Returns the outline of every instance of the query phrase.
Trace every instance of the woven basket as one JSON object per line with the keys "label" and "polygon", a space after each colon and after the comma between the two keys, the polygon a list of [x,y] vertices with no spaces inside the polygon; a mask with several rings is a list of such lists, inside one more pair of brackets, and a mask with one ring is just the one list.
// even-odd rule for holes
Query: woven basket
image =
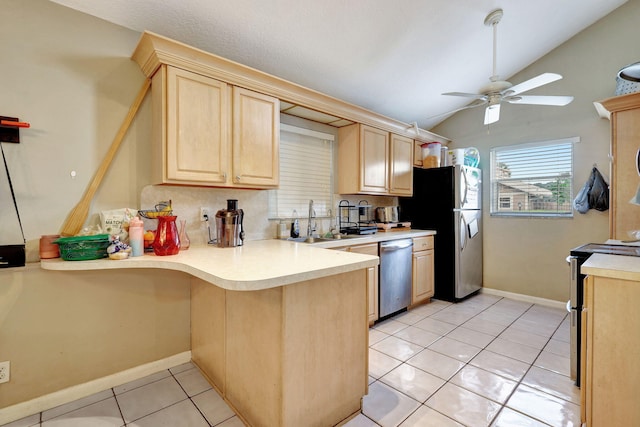
{"label": "woven basket", "polygon": [[110,244],[109,238],[109,234],[102,234],[101,235],[64,237],[56,240],[53,242],[59,245],[61,258],[68,261],[93,260],[108,257],[107,248]]}

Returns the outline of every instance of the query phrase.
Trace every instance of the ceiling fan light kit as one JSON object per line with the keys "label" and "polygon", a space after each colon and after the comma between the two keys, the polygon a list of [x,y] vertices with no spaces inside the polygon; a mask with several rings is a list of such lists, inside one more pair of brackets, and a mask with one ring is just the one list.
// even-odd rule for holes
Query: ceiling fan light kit
{"label": "ceiling fan light kit", "polygon": [[459,92],[447,92],[442,95],[475,98],[473,102],[464,107],[455,110],[451,113],[470,108],[486,105],[484,124],[487,125],[498,121],[500,114],[500,105],[502,101],[517,104],[564,106],[573,100],[573,96],[537,96],[519,95],[522,93],[558,80],[562,79],[561,75],[554,73],[544,73],[521,83],[514,85],[507,81],[501,80],[497,73],[497,26],[503,16],[503,9],[497,9],[490,12],[484,20],[484,24],[493,28],[493,72],[489,83],[481,88],[478,94]]}

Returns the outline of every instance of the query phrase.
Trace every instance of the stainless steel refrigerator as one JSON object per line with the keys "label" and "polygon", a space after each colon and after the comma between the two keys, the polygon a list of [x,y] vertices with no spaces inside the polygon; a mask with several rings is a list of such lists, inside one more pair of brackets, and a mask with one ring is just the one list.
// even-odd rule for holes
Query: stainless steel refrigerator
{"label": "stainless steel refrigerator", "polygon": [[434,298],[455,302],[478,292],[482,286],[482,194],[481,169],[458,165],[426,169],[414,168],[413,197],[399,197],[400,213],[401,221],[411,221],[411,228],[435,230],[434,243],[434,269],[435,291]]}

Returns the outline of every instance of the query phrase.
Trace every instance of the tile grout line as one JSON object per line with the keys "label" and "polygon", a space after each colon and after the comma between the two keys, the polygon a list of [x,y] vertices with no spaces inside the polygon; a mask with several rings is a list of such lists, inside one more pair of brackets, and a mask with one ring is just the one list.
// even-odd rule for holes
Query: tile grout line
{"label": "tile grout line", "polygon": [[[549,337],[546,342],[541,348],[531,364],[530,364],[525,372],[519,380],[511,392],[507,397],[504,403],[492,421],[492,422],[496,420],[503,411],[505,407],[542,423],[546,425],[550,425],[549,424],[529,414],[524,413],[508,406],[507,407],[507,403],[514,394],[516,390],[520,385],[524,385],[530,387],[526,384],[521,383],[530,371],[534,365],[535,361],[537,360],[551,340],[553,336],[558,330],[562,326],[562,322],[566,319],[566,314],[565,314],[554,331]],[[531,306],[509,325],[510,326],[527,313],[536,304],[532,304]]]}
{"label": "tile grout line", "polygon": [[[504,403],[497,402],[493,400],[465,388],[460,387],[467,391],[475,394],[483,398],[500,405],[500,408],[496,414],[491,421],[492,423],[497,419],[509,400],[514,394],[516,389],[521,385],[524,378],[534,365],[535,362],[553,337],[553,336],[559,329],[566,318],[566,313],[558,323],[553,332],[548,336],[545,344],[539,349],[538,353],[531,363],[524,362],[517,359],[512,359],[519,362],[526,363],[528,367],[520,379],[516,381],[515,380],[516,384],[510,394],[505,399]],[[506,325],[500,325],[504,327],[498,335],[494,336],[492,340],[487,343],[479,352],[467,361],[464,364],[456,373],[460,372],[461,370],[470,365],[470,362],[476,358],[478,354],[484,350],[493,353],[491,350],[487,350],[487,347],[499,337],[505,331],[512,326],[535,306],[537,305],[532,302],[526,310],[522,312],[514,319],[510,323]],[[465,324],[465,323],[478,316],[490,308],[493,307],[501,301],[506,299],[502,297],[497,300],[491,304],[485,307],[480,311],[471,317],[461,324],[455,324],[455,328],[448,332],[429,344],[429,346],[437,342]],[[445,383],[442,385],[423,402],[418,401],[412,397],[397,389],[388,385],[380,380],[384,375],[373,382],[379,382],[390,387],[395,390],[404,395],[420,403],[420,407],[421,406],[425,405],[426,401],[428,400],[446,385],[455,375],[455,372],[449,379],[445,380]],[[436,314],[453,305],[454,304],[450,304],[426,316],[422,319],[417,322],[410,324],[405,324],[406,326],[393,334],[387,334],[390,336],[396,336],[397,333],[405,329],[410,326],[414,326],[418,322],[431,317]],[[536,418],[528,414],[524,414],[509,407],[508,408],[522,414],[535,420],[540,421]],[[417,409],[413,411],[405,418],[401,422],[401,423],[405,421],[419,409],[418,407]],[[500,375],[485,370],[471,365],[478,369],[497,375],[503,378],[505,378]],[[408,362],[397,359],[402,363],[397,367],[392,369],[396,369],[403,364],[407,364]],[[454,338],[450,338],[450,339],[470,345],[469,343],[457,340]],[[436,410],[435,411],[450,419],[452,419],[446,415]],[[434,350],[430,350],[448,357],[448,355],[438,352]],[[423,348],[418,354],[426,349],[430,348],[428,346]],[[547,392],[535,389],[538,391],[548,394]],[[379,342],[389,337],[386,337],[377,342]],[[448,322],[440,320],[441,322],[448,323]],[[388,356],[393,358],[391,355],[386,355]],[[507,357],[509,356],[502,355],[501,356]],[[434,408],[428,407],[431,409],[435,410]],[[405,340],[399,337],[396,338]],[[404,340],[410,343],[411,341]],[[433,320],[439,320],[438,318]],[[509,380],[514,381],[508,378],[507,378]],[[389,374],[387,372],[385,375]],[[397,322],[404,323],[399,321]],[[499,353],[495,353],[499,355]],[[453,420],[457,422],[459,421]]]}

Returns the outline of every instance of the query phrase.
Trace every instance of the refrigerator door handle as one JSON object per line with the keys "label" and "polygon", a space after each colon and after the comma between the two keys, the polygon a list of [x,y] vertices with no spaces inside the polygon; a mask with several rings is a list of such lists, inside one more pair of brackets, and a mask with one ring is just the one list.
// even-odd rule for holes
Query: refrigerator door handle
{"label": "refrigerator door handle", "polygon": [[460,170],[461,180],[461,184],[460,184],[463,190],[463,194],[461,198],[461,208],[462,208],[467,204],[468,200],[468,187],[469,185],[464,167],[461,167]]}
{"label": "refrigerator door handle", "polygon": [[463,215],[461,213],[460,218],[460,252],[464,251],[466,247],[467,243],[467,225]]}

